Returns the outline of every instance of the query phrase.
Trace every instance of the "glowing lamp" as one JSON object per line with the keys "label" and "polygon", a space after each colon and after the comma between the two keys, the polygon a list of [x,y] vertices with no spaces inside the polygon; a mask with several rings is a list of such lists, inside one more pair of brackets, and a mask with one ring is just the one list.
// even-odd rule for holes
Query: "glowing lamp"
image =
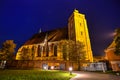
{"label": "glowing lamp", "polygon": [[44,66],[44,70],[48,69],[46,68],[48,67]]}
{"label": "glowing lamp", "polygon": [[70,76],[71,74],[72,76],[72,69],[73,71],[72,67],[69,67]]}
{"label": "glowing lamp", "polygon": [[54,68],[54,66],[51,66],[52,71]]}

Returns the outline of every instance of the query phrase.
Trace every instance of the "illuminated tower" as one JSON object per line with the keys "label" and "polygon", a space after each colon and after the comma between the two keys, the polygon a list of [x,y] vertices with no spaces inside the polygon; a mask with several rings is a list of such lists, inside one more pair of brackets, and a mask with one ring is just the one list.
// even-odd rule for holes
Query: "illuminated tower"
{"label": "illuminated tower", "polygon": [[85,46],[84,48],[86,53],[85,57],[86,59],[87,60],[91,62],[93,62],[93,57],[92,53],[90,40],[88,31],[87,24],[85,17],[85,15],[80,13],[79,12],[78,10],[74,10],[74,11],[70,17],[69,16],[68,23],[68,29],[69,39],[71,40],[78,41],[82,42]]}

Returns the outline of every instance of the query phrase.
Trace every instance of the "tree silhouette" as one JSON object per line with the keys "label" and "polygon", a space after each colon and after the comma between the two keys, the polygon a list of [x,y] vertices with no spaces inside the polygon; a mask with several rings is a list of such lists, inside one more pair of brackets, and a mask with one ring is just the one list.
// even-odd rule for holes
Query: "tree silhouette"
{"label": "tree silhouette", "polygon": [[6,40],[2,45],[1,52],[0,50],[1,54],[0,59],[3,60],[13,60],[15,55],[14,53],[15,51],[16,45],[13,40]]}
{"label": "tree silhouette", "polygon": [[[84,61],[85,59],[85,55],[84,46],[82,42],[69,40],[61,40],[59,44],[60,47],[63,54],[63,59],[66,60],[71,61],[69,62],[77,62],[78,64],[78,68],[80,68],[80,62]],[[72,63],[71,64],[72,67]]]}

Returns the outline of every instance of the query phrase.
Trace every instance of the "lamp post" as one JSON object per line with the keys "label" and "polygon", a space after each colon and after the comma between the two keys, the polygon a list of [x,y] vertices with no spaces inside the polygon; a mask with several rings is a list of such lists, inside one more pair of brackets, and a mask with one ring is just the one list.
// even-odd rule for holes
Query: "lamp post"
{"label": "lamp post", "polygon": [[72,74],[72,67],[69,67],[69,70],[71,76]]}

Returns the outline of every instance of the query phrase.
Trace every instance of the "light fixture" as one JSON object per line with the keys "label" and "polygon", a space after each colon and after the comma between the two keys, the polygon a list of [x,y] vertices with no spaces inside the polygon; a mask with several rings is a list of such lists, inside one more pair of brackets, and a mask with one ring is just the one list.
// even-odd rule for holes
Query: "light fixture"
{"label": "light fixture", "polygon": [[51,66],[52,71],[54,68],[54,66]]}
{"label": "light fixture", "polygon": [[47,70],[47,68],[48,67],[44,66],[44,70]]}
{"label": "light fixture", "polygon": [[71,74],[72,76],[72,69],[73,71],[72,67],[69,67],[70,76]]}

